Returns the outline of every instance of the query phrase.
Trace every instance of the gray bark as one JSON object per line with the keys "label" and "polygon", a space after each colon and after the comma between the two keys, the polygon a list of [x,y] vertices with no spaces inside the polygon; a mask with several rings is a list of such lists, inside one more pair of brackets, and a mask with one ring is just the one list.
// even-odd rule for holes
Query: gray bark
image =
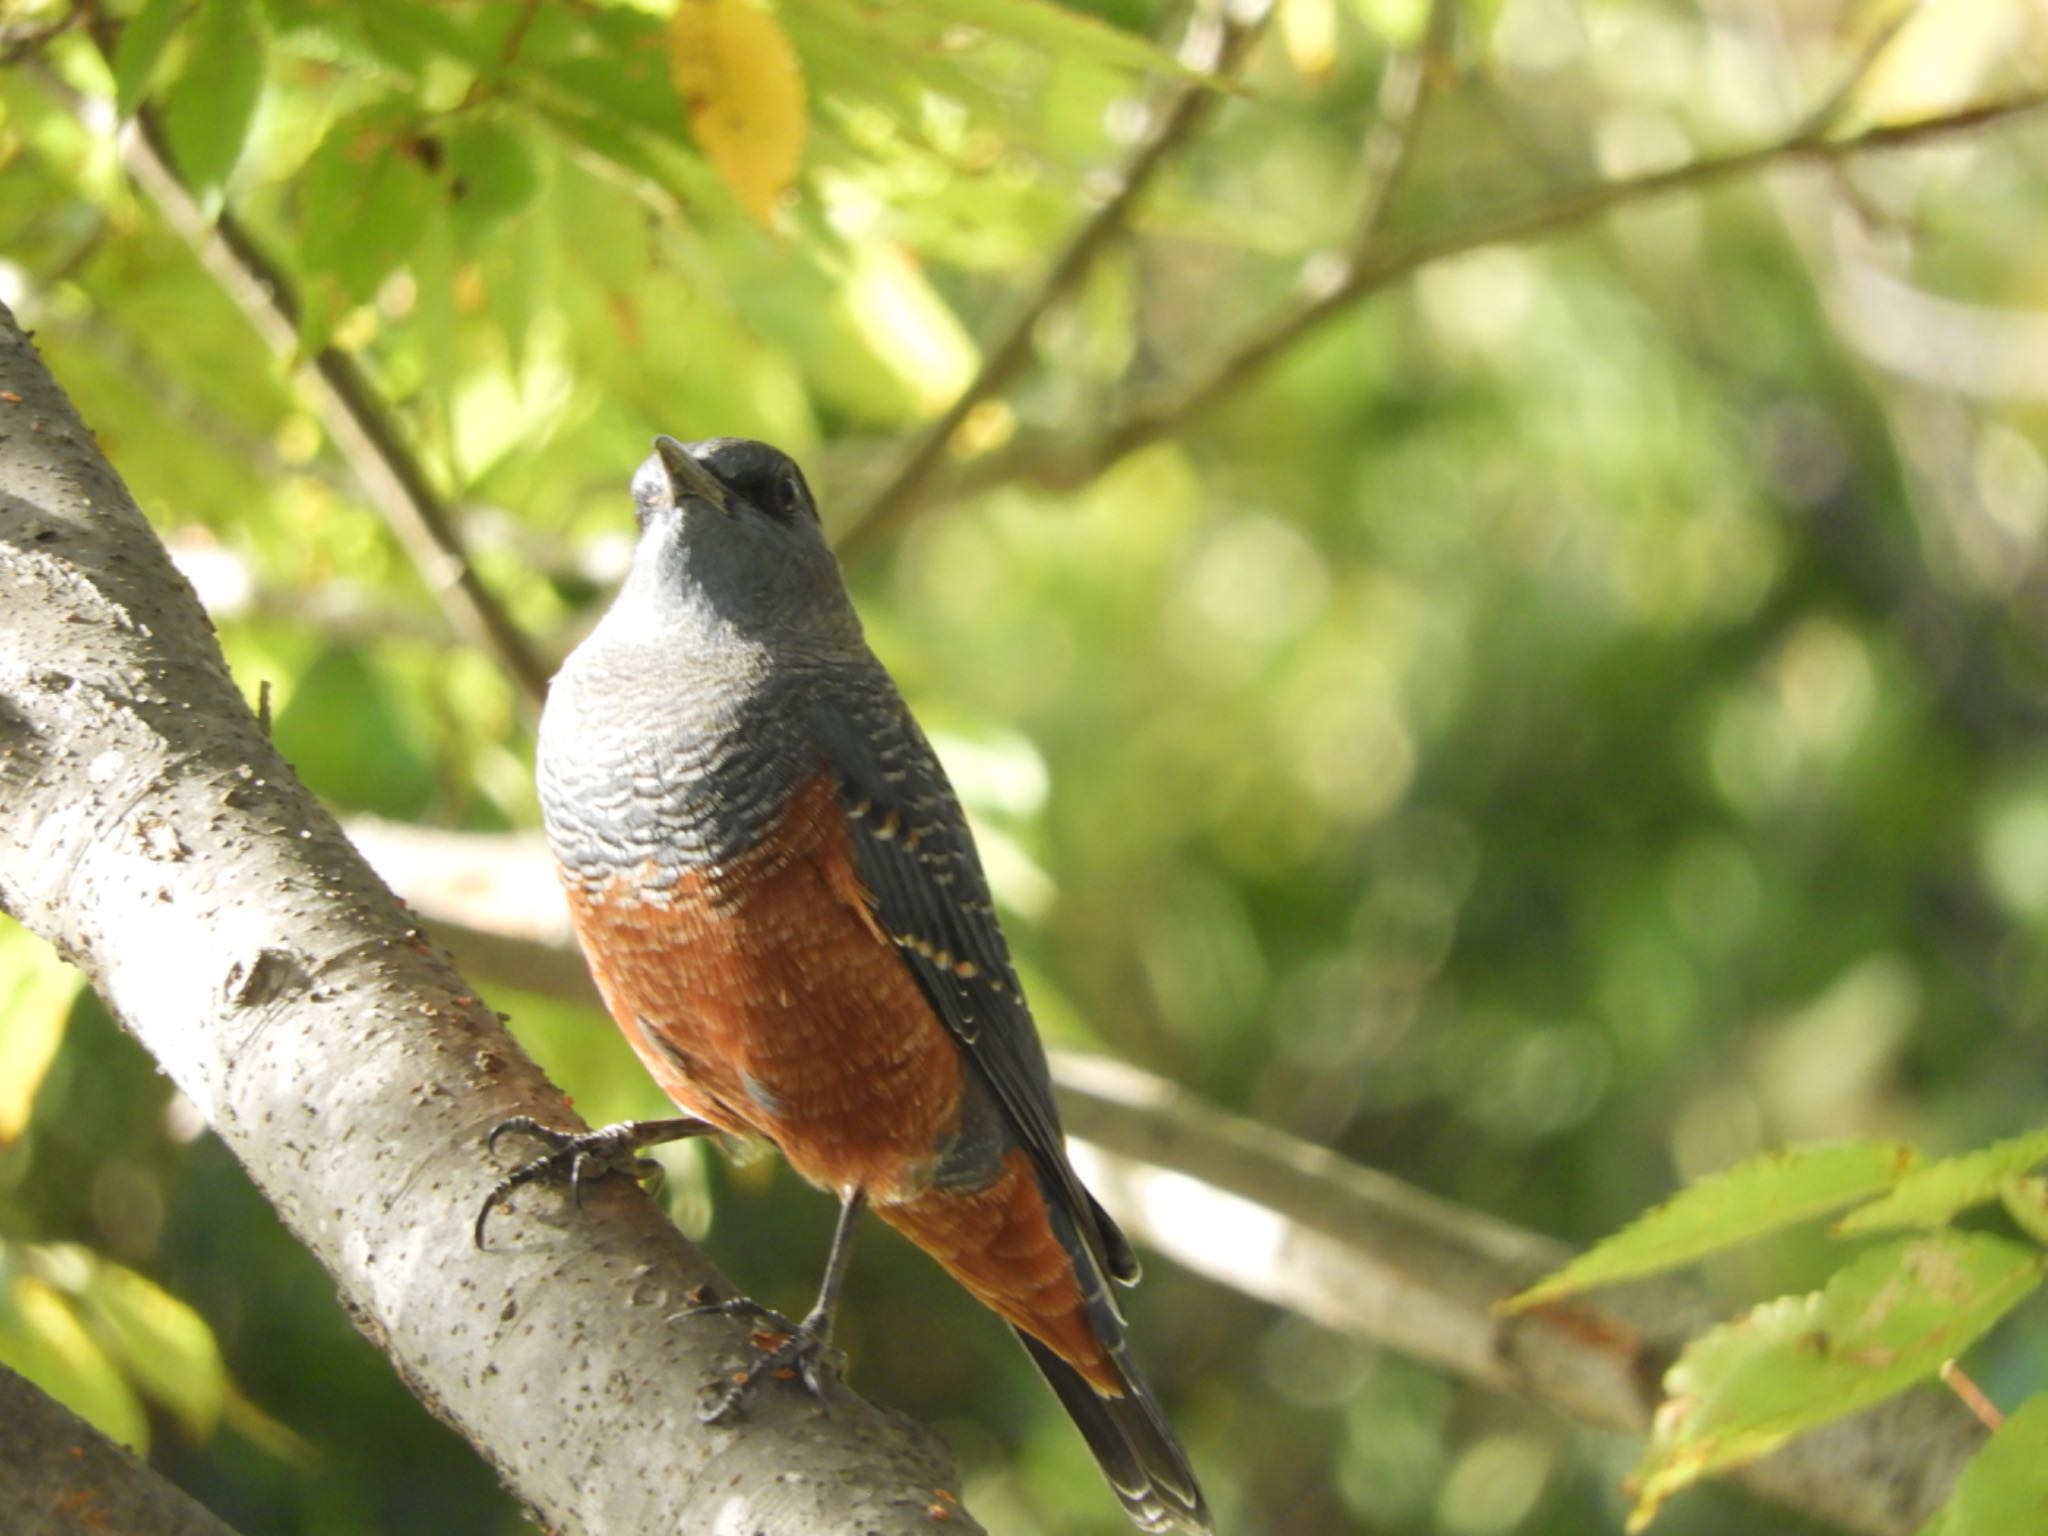
{"label": "gray bark", "polygon": [[183,1492],[23,1378],[0,1365],[0,1511],[6,1511],[6,1530],[13,1536],[234,1536],[235,1532]]}
{"label": "gray bark", "polygon": [[[586,1536],[726,1530],[802,1534],[928,1531],[935,1490],[958,1487],[935,1437],[840,1390],[823,1409],[793,1385],[771,1384],[736,1423],[707,1429],[694,1416],[699,1385],[749,1357],[749,1324],[730,1318],[666,1319],[693,1300],[732,1289],[635,1188],[606,1179],[571,1218],[552,1194],[524,1194],[494,1225],[491,1251],[472,1247],[469,1226],[498,1172],[480,1151],[484,1130],[512,1114],[573,1126],[573,1114],[275,754],[234,686],[202,609],[10,314],[0,306],[0,905],[70,958],[228,1144],[284,1219],[333,1275],[344,1303],[425,1404],[469,1438],[549,1529]],[[979,1530],[955,1505],[947,1530]]]}

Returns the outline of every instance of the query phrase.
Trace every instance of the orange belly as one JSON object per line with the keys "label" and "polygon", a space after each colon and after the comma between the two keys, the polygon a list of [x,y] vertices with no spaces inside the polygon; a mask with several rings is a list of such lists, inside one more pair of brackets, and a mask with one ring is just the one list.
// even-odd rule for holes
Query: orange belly
{"label": "orange belly", "polygon": [[821,778],[798,793],[772,831],[748,855],[716,871],[690,872],[667,891],[649,891],[634,874],[618,875],[594,891],[573,880],[568,888],[575,927],[609,1009],[658,1083],[677,1105],[734,1133],[756,1133],[774,1141],[802,1177],[836,1191],[862,1187],[878,1203],[915,1194],[942,1143],[959,1124],[962,1069],[957,1048],[871,912],[832,786]]}

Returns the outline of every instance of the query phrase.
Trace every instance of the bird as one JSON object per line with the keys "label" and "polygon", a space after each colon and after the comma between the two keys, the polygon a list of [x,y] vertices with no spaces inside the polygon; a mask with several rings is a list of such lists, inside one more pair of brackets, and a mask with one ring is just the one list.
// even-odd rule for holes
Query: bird
{"label": "bird", "polygon": [[549,1149],[499,1182],[476,1219],[478,1244],[489,1213],[523,1183],[646,1166],[638,1152],[659,1142],[712,1132],[770,1142],[803,1179],[837,1196],[841,1206],[814,1309],[795,1324],[741,1298],[696,1309],[759,1312],[774,1323],[761,1356],[713,1392],[701,1416],[722,1420],[765,1380],[800,1375],[815,1394],[842,1365],[829,1336],[857,1225],[867,1210],[914,1242],[1017,1333],[1140,1530],[1213,1536],[1213,1520],[1190,1462],[1134,1357],[1111,1283],[1134,1284],[1140,1268],[1131,1244],[1071,1167],[1044,1054],[966,819],[937,756],[865,636],[803,473],[786,453],[753,439],[725,437],[687,443],[663,434],[630,483],[640,534],[618,596],[551,683],[539,731],[536,775],[543,821],[581,946],[610,1014],[681,1116],[570,1134],[520,1116],[491,1131],[535,1136]]}

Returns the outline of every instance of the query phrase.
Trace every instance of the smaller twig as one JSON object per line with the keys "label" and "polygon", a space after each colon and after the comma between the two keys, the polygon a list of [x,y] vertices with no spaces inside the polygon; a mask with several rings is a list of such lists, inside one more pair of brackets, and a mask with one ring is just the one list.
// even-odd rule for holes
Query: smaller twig
{"label": "smaller twig", "polygon": [[44,23],[0,27],[0,68],[16,64],[43,51],[49,43],[70,29],[82,19],[82,12],[72,9]]}
{"label": "smaller twig", "polygon": [[1302,339],[1354,305],[1428,265],[1483,248],[1526,242],[1586,224],[1601,215],[1684,191],[1702,190],[1781,164],[1803,161],[1829,164],[1960,136],[2041,111],[2048,103],[2048,90],[1873,129],[1843,139],[1804,134],[1635,176],[1566,189],[1445,233],[1363,255],[1350,263],[1314,269],[1312,285],[1204,373],[1176,389],[1136,402],[1089,439],[1073,446],[1036,437],[1021,440],[966,467],[943,490],[944,499],[958,499],[1023,479],[1058,491],[1076,489],[1139,448],[1176,434],[1247,386]]}
{"label": "smaller twig", "polygon": [[1032,335],[1043,316],[1076,286],[1111,240],[1123,229],[1136,202],[1176,151],[1196,134],[1213,111],[1220,92],[1219,79],[1232,72],[1271,12],[1270,0],[1241,0],[1220,6],[1220,14],[1197,13],[1181,61],[1200,78],[1177,81],[1115,179],[1112,191],[1072,234],[1039,281],[1008,318],[986,350],[980,369],[946,409],[917,434],[884,484],[853,513],[837,539],[842,556],[851,559],[871,547],[915,508],[929,479],[942,462],[953,437],[974,410],[1006,387],[1030,363]]}
{"label": "smaller twig", "polygon": [[522,49],[541,7],[542,0],[523,0],[519,13],[514,19],[501,42],[493,69],[487,72],[480,69],[468,86],[458,110],[468,109],[486,98],[495,85],[498,77],[508,71]]}
{"label": "smaller twig", "polygon": [[1418,45],[1393,56],[1387,65],[1380,92],[1381,110],[1368,137],[1364,153],[1363,193],[1351,243],[1355,252],[1375,246],[1390,210],[1404,184],[1437,83],[1448,70],[1458,8],[1456,0],[1433,0]]}
{"label": "smaller twig", "polygon": [[1983,1392],[1954,1360],[1944,1361],[1939,1370],[1940,1378],[1987,1429],[1995,1433],[2004,1423],[2005,1415]]}

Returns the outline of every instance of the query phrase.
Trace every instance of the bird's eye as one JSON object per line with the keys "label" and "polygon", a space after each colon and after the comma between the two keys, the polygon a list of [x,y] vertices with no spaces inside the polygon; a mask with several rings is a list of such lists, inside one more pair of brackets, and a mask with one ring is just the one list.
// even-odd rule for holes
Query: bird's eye
{"label": "bird's eye", "polygon": [[802,483],[793,470],[778,477],[775,492],[779,511],[786,515],[794,515],[803,507],[804,495]]}

